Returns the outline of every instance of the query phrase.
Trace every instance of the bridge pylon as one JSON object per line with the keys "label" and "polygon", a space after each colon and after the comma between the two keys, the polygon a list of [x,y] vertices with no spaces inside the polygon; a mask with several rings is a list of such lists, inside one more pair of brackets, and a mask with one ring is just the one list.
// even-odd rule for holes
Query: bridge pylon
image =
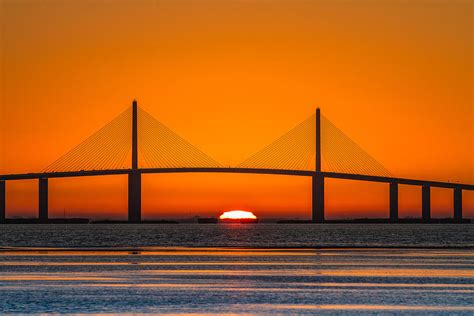
{"label": "bridge pylon", "polygon": [[394,181],[391,181],[389,187],[389,220],[392,222],[397,222],[398,220],[398,191],[398,182]]}
{"label": "bridge pylon", "polygon": [[136,223],[141,222],[141,173],[138,168],[138,108],[137,101],[133,99],[132,106],[132,167],[130,172],[128,175],[128,221],[132,223]]}
{"label": "bridge pylon", "polygon": [[430,222],[431,218],[431,188],[429,184],[426,184],[422,185],[422,221],[425,222]]}
{"label": "bridge pylon", "polygon": [[39,198],[38,202],[39,212],[39,218],[40,222],[47,222],[49,218],[48,201],[48,178],[40,178],[39,181],[39,191],[38,189],[39,194],[38,198]]}
{"label": "bridge pylon", "polygon": [[454,221],[461,224],[462,220],[462,189],[460,186],[456,186],[454,189],[454,206],[453,204],[454,212]]}
{"label": "bridge pylon", "polygon": [[6,220],[6,181],[2,180],[0,180],[0,223],[4,223]]}
{"label": "bridge pylon", "polygon": [[312,177],[312,223],[324,223],[324,177],[321,171],[321,116],[319,107],[316,110],[316,142],[315,173]]}

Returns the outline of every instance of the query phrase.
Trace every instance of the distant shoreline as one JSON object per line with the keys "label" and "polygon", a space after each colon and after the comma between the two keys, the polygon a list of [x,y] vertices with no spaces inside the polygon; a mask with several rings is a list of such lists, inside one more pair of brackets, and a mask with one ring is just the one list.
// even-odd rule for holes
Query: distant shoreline
{"label": "distant shoreline", "polygon": [[45,251],[58,252],[67,252],[71,251],[84,252],[90,251],[99,252],[108,252],[112,251],[119,252],[154,252],[158,251],[169,252],[187,251],[191,252],[195,251],[198,252],[204,250],[212,252],[225,250],[234,251],[240,251],[244,250],[249,251],[267,251],[269,252],[283,250],[299,252],[298,251],[324,250],[328,251],[332,250],[336,251],[347,250],[393,250],[391,249],[410,250],[425,249],[427,250],[474,249],[474,245],[470,246],[461,246],[457,245],[453,246],[394,246],[358,246],[336,245],[328,246],[316,246],[310,247],[306,246],[280,247],[275,246],[271,247],[241,247],[219,246],[212,247],[204,246],[185,246],[187,247],[175,246],[123,247],[106,247],[102,246],[98,247],[39,247],[16,247],[0,246],[0,253],[5,252],[41,252]]}
{"label": "distant shoreline", "polygon": [[[446,218],[425,220],[417,218],[408,218],[398,219],[397,221],[393,221],[389,219],[374,219],[363,218],[359,219],[337,220],[326,220],[323,224],[456,224],[460,223],[452,219]],[[312,222],[308,220],[281,220],[276,223],[281,224],[312,224]],[[467,224],[474,223],[472,219],[463,219],[460,224]]]}
{"label": "distant shoreline", "polygon": [[[200,223],[191,221],[169,220],[148,220],[137,223],[130,223],[125,220],[92,220],[85,218],[55,219],[50,219],[46,221],[42,221],[38,219],[20,218],[16,219],[7,219],[1,224],[131,224],[135,225],[140,224],[195,224],[206,225],[239,224],[237,223],[213,222],[204,222]],[[336,220],[327,220],[322,224],[474,224],[474,219],[463,219],[461,223],[457,222],[453,219],[449,218],[431,219],[427,221],[420,218],[403,218],[396,221],[391,221],[390,219],[378,218],[371,219],[369,218],[362,218],[358,219]],[[314,224],[309,220],[281,220],[267,221],[263,220],[258,223],[240,223],[244,225],[261,224]]]}

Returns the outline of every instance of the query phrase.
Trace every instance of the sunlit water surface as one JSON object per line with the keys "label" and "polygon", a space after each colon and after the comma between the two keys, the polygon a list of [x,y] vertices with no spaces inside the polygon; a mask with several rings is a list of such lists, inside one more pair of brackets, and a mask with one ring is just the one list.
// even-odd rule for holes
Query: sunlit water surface
{"label": "sunlit water surface", "polygon": [[260,314],[272,312],[294,314],[423,314],[473,315],[474,311],[474,233],[472,225],[184,225],[0,225],[0,313],[178,313]]}

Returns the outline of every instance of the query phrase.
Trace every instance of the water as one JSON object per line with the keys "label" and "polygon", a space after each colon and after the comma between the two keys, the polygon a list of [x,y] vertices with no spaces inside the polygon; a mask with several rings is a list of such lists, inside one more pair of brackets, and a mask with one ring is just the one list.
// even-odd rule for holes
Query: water
{"label": "water", "polygon": [[234,224],[171,224],[167,225],[93,224],[89,225],[0,225],[0,247],[131,247],[161,246],[211,247],[255,247],[259,248],[282,247],[409,247],[474,247],[474,225],[466,224],[462,225],[452,224],[433,225],[407,224],[400,225],[388,224],[327,224],[323,225],[303,224],[248,224],[244,225]]}
{"label": "water", "polygon": [[474,225],[275,225],[269,224],[247,225],[180,225],[0,225],[0,313],[167,313],[178,314],[201,313],[236,314],[258,314],[274,312],[285,314],[386,314],[474,315]]}

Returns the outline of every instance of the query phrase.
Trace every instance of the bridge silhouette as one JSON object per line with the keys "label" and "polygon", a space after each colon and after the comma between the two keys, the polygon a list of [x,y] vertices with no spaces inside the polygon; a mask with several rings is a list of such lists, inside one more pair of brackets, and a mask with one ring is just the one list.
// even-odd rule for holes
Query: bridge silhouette
{"label": "bridge silhouette", "polygon": [[385,183],[389,185],[389,218],[391,222],[398,222],[398,185],[422,186],[422,221],[430,222],[431,216],[431,187],[448,188],[453,189],[453,219],[457,222],[462,222],[462,190],[474,190],[474,185],[466,184],[403,178],[395,177],[381,164],[338,128],[317,109],[315,113],[276,140],[235,167],[225,167],[181,137],[138,106],[134,100],[132,106],[118,116],[81,143],[38,173],[10,174],[0,175],[0,222],[6,222],[6,181],[33,179],[38,179],[39,187],[39,221],[48,222],[48,179],[55,178],[128,174],[128,221],[134,223],[141,222],[141,175],[153,173],[239,173],[302,176],[312,178],[312,222],[321,224],[325,221],[324,198],[325,179],[332,178]]}

